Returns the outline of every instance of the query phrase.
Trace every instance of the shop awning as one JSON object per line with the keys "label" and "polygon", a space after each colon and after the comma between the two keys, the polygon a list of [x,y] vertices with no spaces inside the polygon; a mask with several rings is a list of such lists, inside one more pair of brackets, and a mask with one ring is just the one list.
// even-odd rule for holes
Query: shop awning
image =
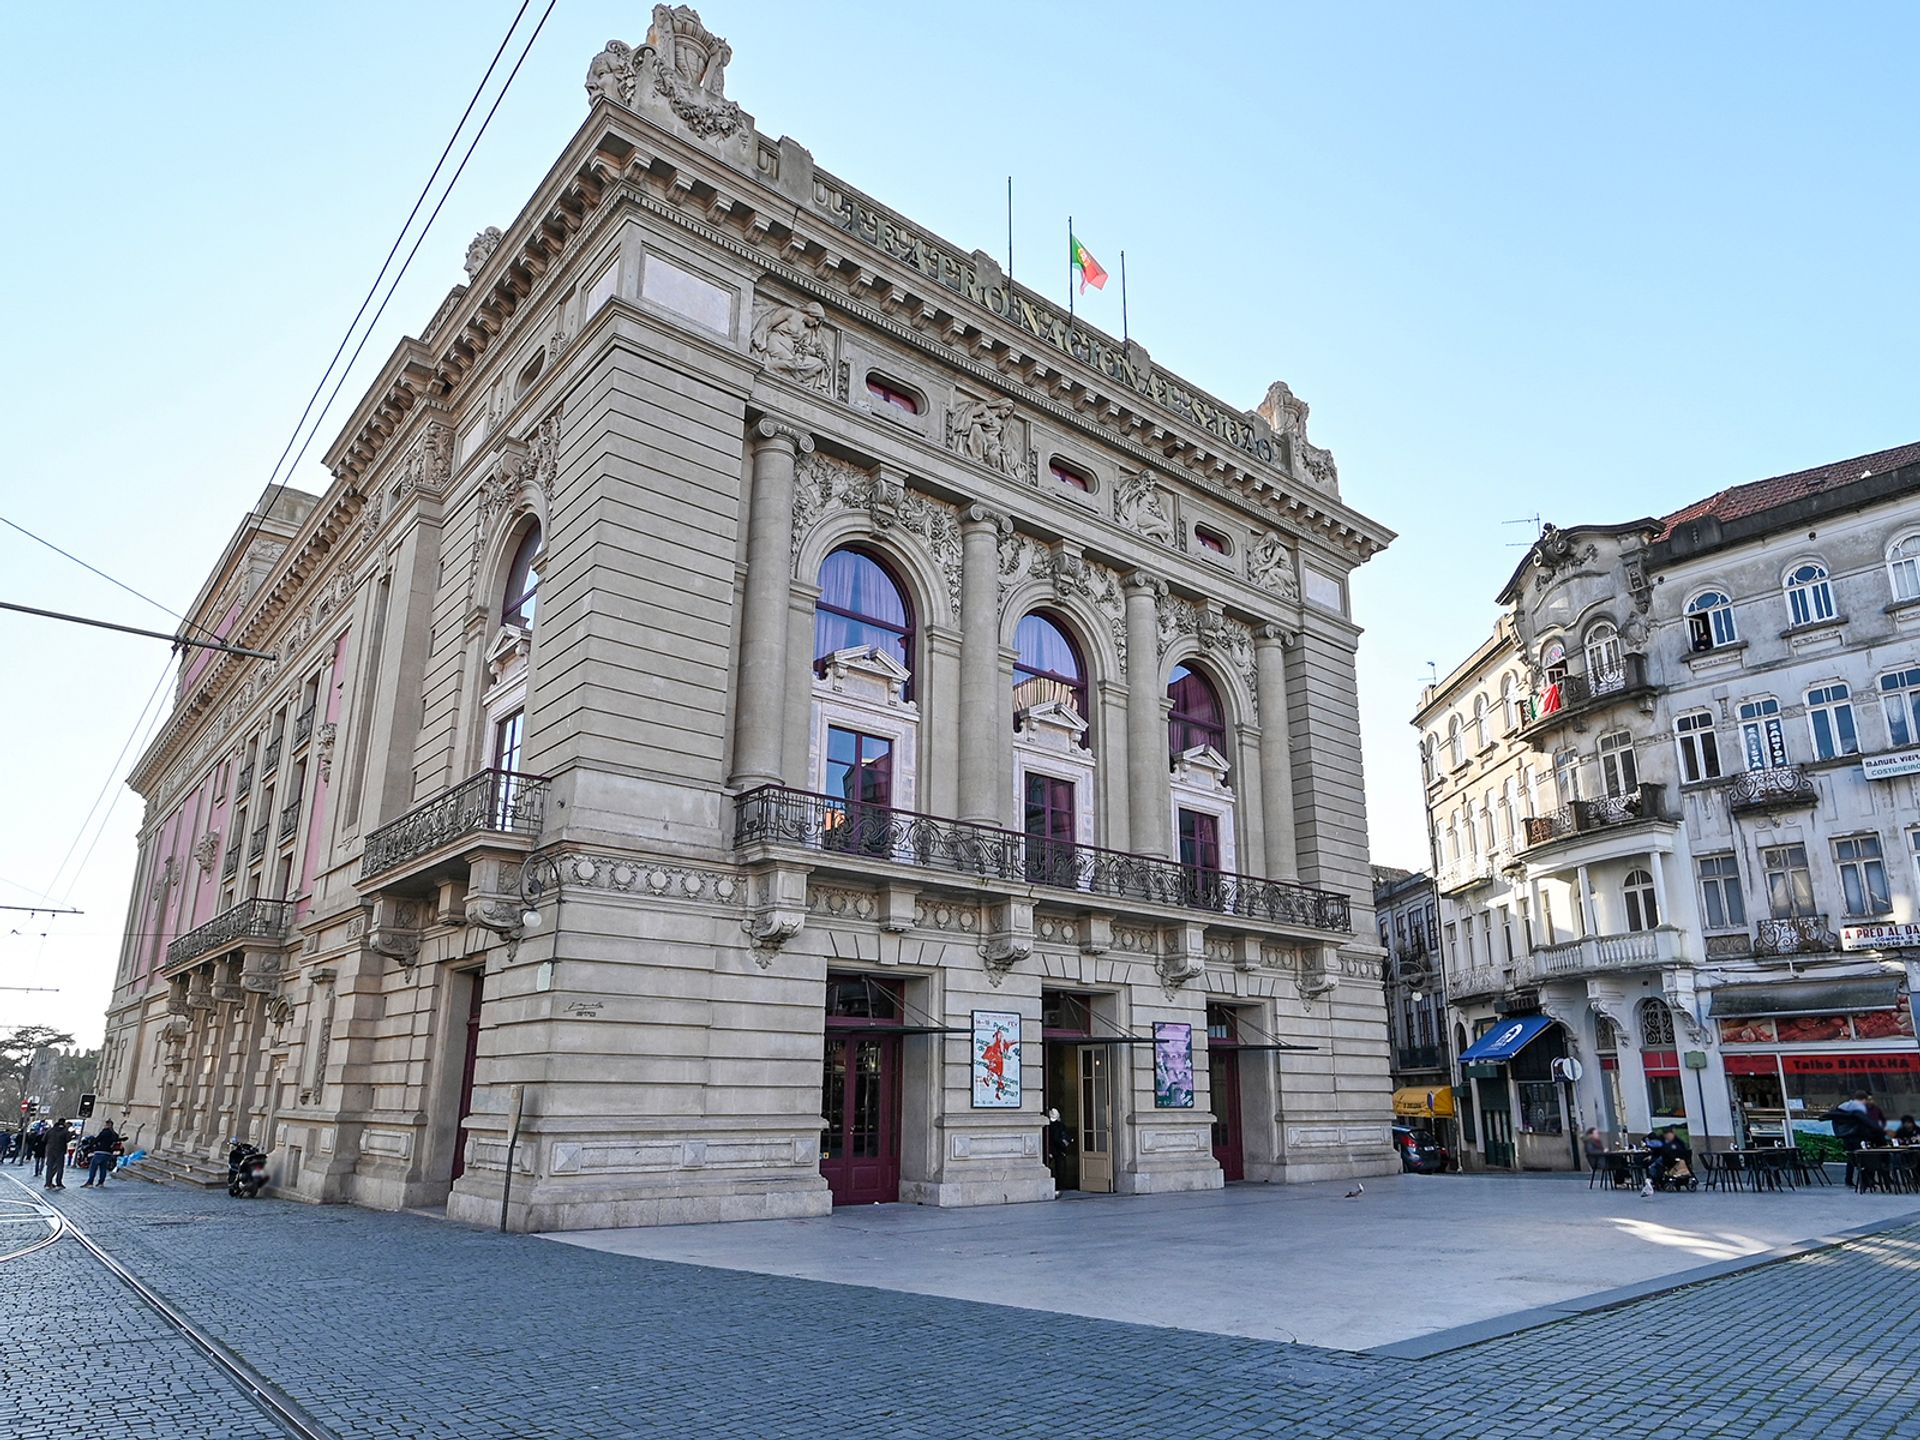
{"label": "shop awning", "polygon": [[1903,986],[1900,976],[1869,976],[1826,980],[1715,987],[1710,993],[1711,1015],[1722,1018],[1845,1013],[1896,1009]]}
{"label": "shop awning", "polygon": [[1480,1062],[1499,1063],[1508,1061],[1516,1056],[1533,1040],[1554,1022],[1550,1017],[1536,1015],[1517,1017],[1497,1023],[1464,1051],[1459,1058],[1464,1063]]}
{"label": "shop awning", "polygon": [[1420,1118],[1451,1117],[1456,1113],[1452,1089],[1444,1084],[1432,1087],[1409,1086],[1396,1090],[1392,1097],[1394,1115]]}

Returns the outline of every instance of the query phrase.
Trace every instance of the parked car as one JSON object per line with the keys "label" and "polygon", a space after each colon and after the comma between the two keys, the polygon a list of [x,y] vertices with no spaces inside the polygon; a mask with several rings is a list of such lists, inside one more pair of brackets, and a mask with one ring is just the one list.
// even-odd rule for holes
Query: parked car
{"label": "parked car", "polygon": [[1438,1143],[1429,1133],[1415,1130],[1408,1126],[1396,1124],[1393,1128],[1393,1143],[1400,1156],[1404,1172],[1430,1174],[1441,1173],[1451,1168],[1452,1158],[1446,1148]]}

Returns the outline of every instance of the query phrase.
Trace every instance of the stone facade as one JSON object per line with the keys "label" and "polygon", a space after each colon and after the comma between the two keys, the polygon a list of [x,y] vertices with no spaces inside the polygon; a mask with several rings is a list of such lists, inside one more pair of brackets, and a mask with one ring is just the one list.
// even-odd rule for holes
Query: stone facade
{"label": "stone facade", "polygon": [[[191,661],[170,720],[132,776],[148,807],[101,1088],[153,1149],[208,1156],[233,1132],[270,1145],[284,1194],[496,1219],[511,1162],[510,1225],[536,1229],[809,1214],[851,1197],[962,1205],[1050,1197],[1062,1181],[1132,1193],[1219,1185],[1226,1169],[1273,1181],[1376,1173],[1392,1165],[1380,951],[1374,946],[1346,575],[1392,537],[1340,501],[1332,458],[1305,438],[1306,406],[1277,385],[1259,410],[1233,410],[1182,381],[829,176],[791,139],[769,139],[722,89],[728,48],[688,10],[659,7],[646,45],[611,44],[590,67],[588,118],[521,215],[476,237],[457,285],[420,338],[402,341],[327,457],[335,481],[323,497],[276,493],[246,519],[195,607],[192,621],[279,659]],[[903,618],[889,631],[822,576],[883,575]],[[1031,676],[1034,615],[1081,667],[1078,683]],[[1189,671],[1221,712],[1177,746]],[[995,1095],[982,1102],[981,1015],[1003,1017]]]}
{"label": "stone facade", "polygon": [[1485,1162],[1573,1165],[1565,1127],[1595,1125],[1615,1134],[1684,1122],[1699,1139],[1784,1138],[1790,1120],[1812,1120],[1854,1087],[1869,1089],[1890,1115],[1912,1110],[1920,1089],[1909,998],[1920,956],[1920,713],[1920,467],[1920,447],[1907,447],[1724,491],[1665,519],[1546,531],[1499,598],[1507,610],[1490,641],[1424,697],[1419,715],[1457,1049],[1501,1020],[1537,1013],[1558,1022],[1538,1042],[1581,1063],[1577,1085],[1555,1085],[1534,1060],[1469,1068]]}

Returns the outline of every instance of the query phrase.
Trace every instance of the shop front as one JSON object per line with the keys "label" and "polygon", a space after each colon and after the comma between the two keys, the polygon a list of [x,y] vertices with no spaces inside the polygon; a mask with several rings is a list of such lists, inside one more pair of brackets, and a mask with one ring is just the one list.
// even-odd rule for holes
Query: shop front
{"label": "shop front", "polygon": [[1567,1057],[1566,1032],[1556,1021],[1544,1015],[1518,1015],[1494,1021],[1461,1055],[1463,1072],[1471,1082],[1482,1141],[1482,1161],[1489,1168],[1533,1170],[1576,1168],[1577,1161],[1567,1084],[1554,1065]]}

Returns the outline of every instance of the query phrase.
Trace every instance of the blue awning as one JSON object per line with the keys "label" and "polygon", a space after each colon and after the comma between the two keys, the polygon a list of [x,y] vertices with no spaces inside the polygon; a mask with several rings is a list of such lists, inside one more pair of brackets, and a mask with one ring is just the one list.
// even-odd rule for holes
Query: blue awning
{"label": "blue awning", "polygon": [[1549,1026],[1555,1022],[1547,1016],[1522,1016],[1499,1022],[1468,1047],[1460,1056],[1461,1062],[1506,1062],[1513,1058]]}

